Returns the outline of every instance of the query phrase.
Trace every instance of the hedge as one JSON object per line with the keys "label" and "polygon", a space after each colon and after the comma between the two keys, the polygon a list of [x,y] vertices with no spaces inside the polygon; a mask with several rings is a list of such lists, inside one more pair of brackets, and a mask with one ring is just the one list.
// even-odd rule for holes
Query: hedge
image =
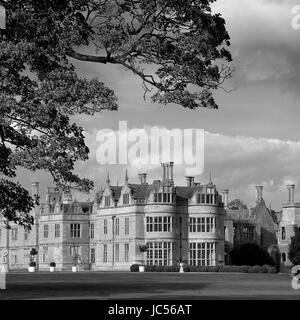
{"label": "hedge", "polygon": [[[248,273],[277,273],[276,268],[272,266],[268,265],[258,266],[259,265],[253,266],[236,266],[232,265],[214,266],[203,266],[183,265],[184,272],[225,272]],[[179,272],[179,266],[161,266],[153,265],[155,266],[145,265],[145,272]],[[130,268],[130,272],[139,272],[139,264],[133,264]]]}

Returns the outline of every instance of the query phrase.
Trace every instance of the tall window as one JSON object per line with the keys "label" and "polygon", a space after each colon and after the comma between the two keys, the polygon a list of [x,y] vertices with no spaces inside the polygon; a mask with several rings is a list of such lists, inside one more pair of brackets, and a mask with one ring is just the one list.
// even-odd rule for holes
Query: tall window
{"label": "tall window", "polygon": [[106,234],[108,233],[107,219],[104,219],[104,223],[103,228],[104,226],[103,233]]}
{"label": "tall window", "polygon": [[154,193],[154,202],[162,202],[162,193]]}
{"label": "tall window", "polygon": [[55,238],[61,237],[60,236],[60,224],[55,224]]}
{"label": "tall window", "polygon": [[189,256],[190,264],[193,265],[208,266],[212,265],[213,266],[215,265],[216,247],[216,243],[200,242],[202,243],[190,243],[189,249]]}
{"label": "tall window", "polygon": [[127,243],[125,243],[124,252],[124,261],[127,262],[129,261],[129,244]]}
{"label": "tall window", "polygon": [[115,247],[115,262],[119,262],[119,244],[116,244]]}
{"label": "tall window", "polygon": [[45,224],[44,227],[44,238],[48,238],[49,234],[49,225]]}
{"label": "tall window", "polygon": [[90,257],[90,261],[91,263],[95,263],[95,248],[91,248]]}
{"label": "tall window", "polygon": [[15,251],[13,251],[12,256],[12,264],[17,264],[17,255]]}
{"label": "tall window", "polygon": [[43,248],[42,246],[42,262],[44,263],[48,262],[48,247],[44,246]]}
{"label": "tall window", "polygon": [[175,244],[172,242],[148,242],[147,245],[148,245],[147,256],[147,264],[150,265],[172,265],[173,261],[173,253],[175,249]]}
{"label": "tall window", "polygon": [[107,263],[106,262],[108,261],[107,256],[107,244],[104,244],[103,247],[103,262]]}
{"label": "tall window", "polygon": [[116,218],[115,221],[115,234],[118,235],[119,235],[119,218]]}
{"label": "tall window", "polygon": [[173,222],[173,217],[147,217],[146,220],[146,224],[147,232],[172,232]]}
{"label": "tall window", "polygon": [[216,219],[211,217],[207,217],[206,220],[206,232],[215,232],[216,226],[215,227],[216,221]]}
{"label": "tall window", "polygon": [[286,262],[286,253],[282,253],[282,261],[283,263]]}
{"label": "tall window", "polygon": [[12,233],[12,237],[11,235],[12,239],[12,240],[16,241],[17,240],[17,236],[18,230],[17,228],[13,228],[11,229]]}
{"label": "tall window", "polygon": [[286,232],[285,227],[282,227],[282,240],[285,240],[286,238]]}
{"label": "tall window", "polygon": [[105,205],[106,207],[110,206],[110,196],[105,196]]}
{"label": "tall window", "polygon": [[129,194],[127,193],[125,194],[123,194],[123,203],[124,205],[129,204]]}
{"label": "tall window", "polygon": [[126,217],[125,220],[125,235],[128,235],[129,233],[129,217]]}
{"label": "tall window", "polygon": [[28,238],[30,231],[25,229],[24,232],[24,240],[27,241],[28,239]]}
{"label": "tall window", "polygon": [[94,239],[94,223],[91,223],[90,226],[90,238],[93,239]]}
{"label": "tall window", "polygon": [[73,238],[80,238],[81,236],[81,225],[76,223],[77,224],[71,224],[70,227],[70,237]]}
{"label": "tall window", "polygon": [[79,255],[80,257],[81,253],[81,246],[76,245],[72,245],[71,247],[70,245],[70,256],[72,256],[72,257],[76,255]]}

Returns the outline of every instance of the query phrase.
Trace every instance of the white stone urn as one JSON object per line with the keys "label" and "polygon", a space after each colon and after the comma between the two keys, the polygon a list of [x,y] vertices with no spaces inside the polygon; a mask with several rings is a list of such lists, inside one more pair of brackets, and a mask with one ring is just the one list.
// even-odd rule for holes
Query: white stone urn
{"label": "white stone urn", "polygon": [[77,266],[74,266],[73,264],[72,268],[72,272],[77,272],[77,268],[78,270]]}
{"label": "white stone urn", "polygon": [[145,266],[139,266],[139,272],[145,272]]}
{"label": "white stone urn", "polygon": [[50,272],[55,272],[55,267],[51,267],[50,265]]}
{"label": "white stone urn", "polygon": [[180,270],[179,271],[180,273],[184,273],[183,265],[182,261],[179,265],[180,265]]}
{"label": "white stone urn", "polygon": [[36,267],[32,266],[29,266],[28,269],[29,272],[35,272]]}

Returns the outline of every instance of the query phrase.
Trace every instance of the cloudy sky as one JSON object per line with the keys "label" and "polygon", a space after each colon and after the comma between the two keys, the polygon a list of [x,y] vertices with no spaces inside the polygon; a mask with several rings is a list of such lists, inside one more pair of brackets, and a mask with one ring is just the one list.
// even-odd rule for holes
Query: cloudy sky
{"label": "cloudy sky", "polygon": [[[119,100],[119,112],[104,112],[95,116],[76,119],[85,128],[87,143],[90,148],[90,161],[77,166],[78,173],[95,181],[96,190],[104,184],[106,173],[109,168],[112,183],[123,182],[125,166],[101,166],[96,160],[96,151],[100,144],[96,140],[97,132],[104,128],[118,129],[119,120],[128,120],[128,128],[150,128],[154,126],[171,129],[176,128],[197,128],[205,130],[205,164],[203,173],[195,179],[206,184],[211,168],[213,180],[219,189],[226,188],[230,189],[230,198],[242,198],[248,205],[253,205],[256,197],[254,186],[261,183],[264,187],[264,196],[266,203],[276,210],[287,199],[286,184],[292,182],[296,184],[296,197],[300,201],[300,112],[299,108],[300,94],[300,29],[296,30],[292,28],[291,23],[293,17],[292,8],[297,4],[297,0],[218,0],[214,6],[214,11],[221,12],[226,21],[232,44],[231,48],[236,68],[235,76],[227,83],[227,88],[232,90],[229,94],[221,90],[214,93],[220,110],[186,110],[176,105],[161,106],[143,99],[143,90],[139,79],[119,66],[103,65],[74,61],[79,73],[87,77],[97,77],[115,90]],[[160,179],[160,167],[143,167],[148,173],[148,180]],[[177,184],[184,184],[184,168],[178,167],[174,172]],[[19,178],[28,188],[33,177],[31,173],[21,172]],[[52,185],[46,174],[39,174],[38,178],[41,182],[41,190],[43,193],[47,185]],[[128,165],[130,181],[136,181],[137,168]]]}

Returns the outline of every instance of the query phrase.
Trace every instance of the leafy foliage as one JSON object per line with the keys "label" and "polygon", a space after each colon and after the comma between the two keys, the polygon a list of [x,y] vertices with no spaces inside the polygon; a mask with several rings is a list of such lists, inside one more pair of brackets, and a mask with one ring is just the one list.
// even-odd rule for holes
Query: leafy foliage
{"label": "leafy foliage", "polygon": [[[0,0],[0,4],[5,5],[7,16],[6,29],[0,32],[0,173],[8,178],[15,178],[16,168],[20,166],[32,171],[45,170],[51,174],[56,185],[68,191],[71,187],[83,191],[90,191],[93,187],[92,181],[80,177],[73,173],[75,162],[87,160],[89,151],[84,141],[83,129],[71,121],[72,116],[84,115],[92,115],[103,110],[117,110],[117,99],[113,91],[97,79],[86,79],[78,76],[73,64],[74,59],[91,62],[117,64],[131,71],[142,79],[146,93],[153,91],[152,100],[161,104],[174,103],[193,109],[198,107],[217,108],[211,91],[223,86],[224,81],[230,77],[232,71],[227,63],[231,61],[231,56],[227,48],[230,44],[224,20],[219,14],[212,14],[210,6],[215,0],[37,0]],[[3,216],[22,225],[29,225],[34,221],[28,216],[35,203],[20,185],[14,184],[3,178],[0,183],[5,197],[0,192],[0,209]],[[20,193],[21,202],[12,201],[12,195]],[[149,72],[145,65],[152,65],[155,71]],[[19,210],[25,213],[25,219],[16,214]],[[84,46],[89,54],[82,54]],[[7,204],[10,209],[2,211]]]}
{"label": "leafy foliage", "polygon": [[228,205],[228,208],[232,210],[244,210],[248,209],[247,205],[243,203],[240,199],[234,199],[236,200],[232,200]]}
{"label": "leafy foliage", "polygon": [[290,261],[294,264],[292,265],[300,265],[300,227],[295,226],[294,229],[294,235],[291,239],[291,242],[289,246],[288,256]]}
{"label": "leafy foliage", "polygon": [[268,253],[268,252],[259,247],[258,245],[250,243],[246,243],[248,244],[244,244],[237,248],[234,248],[230,253],[231,260],[233,265],[239,265],[237,266],[247,265],[251,266],[260,265],[258,266],[269,265],[274,266],[274,262],[273,260]]}

